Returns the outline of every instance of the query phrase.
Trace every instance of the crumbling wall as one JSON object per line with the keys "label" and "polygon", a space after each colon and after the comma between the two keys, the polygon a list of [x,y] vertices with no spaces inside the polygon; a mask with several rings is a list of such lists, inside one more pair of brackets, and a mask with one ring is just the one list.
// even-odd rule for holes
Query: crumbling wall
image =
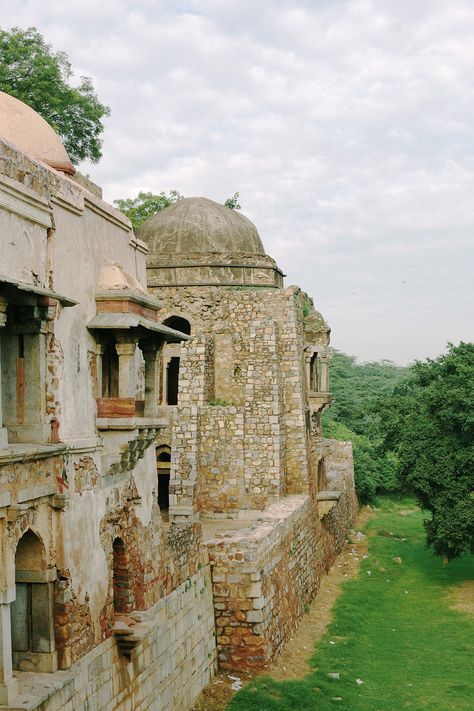
{"label": "crumbling wall", "polygon": [[44,711],[63,709],[70,711],[81,711],[86,708],[105,709],[125,708],[142,710],[179,711],[190,708],[198,695],[214,674],[216,655],[210,569],[208,564],[146,612],[138,616],[136,625],[132,627],[137,642],[129,657],[120,652],[115,638],[111,637],[80,659],[67,671],[61,673],[61,678],[51,678],[51,686],[48,693],[46,679],[38,689],[36,705],[34,688],[29,708]]}
{"label": "crumbling wall", "polygon": [[212,571],[219,665],[224,669],[242,670],[261,669],[278,654],[283,643],[292,635],[303,615],[306,607],[318,590],[322,577],[328,570],[341,549],[348,531],[354,520],[354,512],[350,495],[345,491],[330,512],[320,520],[315,502],[307,496],[294,496],[283,499],[266,510],[260,520],[249,527],[232,533],[228,532],[220,540],[218,535],[207,541]]}

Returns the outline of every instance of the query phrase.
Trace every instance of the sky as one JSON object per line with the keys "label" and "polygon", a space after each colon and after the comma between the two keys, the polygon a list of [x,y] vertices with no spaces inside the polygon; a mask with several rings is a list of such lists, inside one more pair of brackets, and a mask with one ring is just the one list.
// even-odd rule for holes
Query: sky
{"label": "sky", "polygon": [[91,76],[99,98],[112,109],[105,125],[102,160],[96,165],[84,164],[78,168],[102,186],[106,200],[136,196],[140,190],[158,192],[176,189],[187,197],[200,195],[221,202],[238,190],[243,213],[256,224],[266,249],[287,275],[286,284],[297,284],[307,291],[332,328],[332,346],[364,360],[389,359],[401,364],[442,354],[448,342],[473,341],[474,303],[474,5],[472,0],[217,0],[0,0],[2,28],[36,26],[55,49],[67,52],[78,82],[80,75]]}

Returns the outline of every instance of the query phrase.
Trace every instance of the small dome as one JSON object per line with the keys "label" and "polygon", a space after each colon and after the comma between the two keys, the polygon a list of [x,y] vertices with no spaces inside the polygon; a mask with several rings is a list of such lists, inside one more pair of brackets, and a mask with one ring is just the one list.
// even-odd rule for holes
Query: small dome
{"label": "small dome", "polygon": [[265,255],[265,251],[257,230],[250,220],[238,212],[225,206],[203,197],[184,198],[177,203],[157,213],[138,228],[137,235],[148,244],[151,256],[186,254],[225,253],[235,253]]}
{"label": "small dome", "polygon": [[0,139],[13,144],[22,152],[40,161],[57,170],[71,175],[76,172],[70,161],[67,153],[59,137],[50,125],[35,111],[25,103],[3,92],[0,92]]}
{"label": "small dome", "polygon": [[118,290],[128,289],[132,289],[140,291],[146,291],[140,283],[133,275],[123,269],[120,264],[114,261],[111,261],[104,264],[101,270],[99,278],[99,289],[109,290],[120,289]]}

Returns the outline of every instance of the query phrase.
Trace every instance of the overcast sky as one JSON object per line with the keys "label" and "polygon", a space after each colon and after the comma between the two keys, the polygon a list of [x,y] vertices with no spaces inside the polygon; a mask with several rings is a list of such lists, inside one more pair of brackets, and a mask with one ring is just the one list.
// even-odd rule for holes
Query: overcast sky
{"label": "overcast sky", "polygon": [[388,358],[402,364],[441,353],[447,342],[473,341],[474,305],[474,2],[468,0],[167,0],[0,0],[2,28],[36,26],[55,48],[67,51],[76,74],[92,76],[98,95],[112,109],[104,133],[103,158],[98,165],[80,167],[103,187],[106,200],[137,195],[139,190],[178,190],[186,196],[203,195],[220,202],[238,190],[243,213],[255,222],[267,250],[287,274],[286,284],[300,284],[311,296],[332,327],[332,345],[364,360]]}

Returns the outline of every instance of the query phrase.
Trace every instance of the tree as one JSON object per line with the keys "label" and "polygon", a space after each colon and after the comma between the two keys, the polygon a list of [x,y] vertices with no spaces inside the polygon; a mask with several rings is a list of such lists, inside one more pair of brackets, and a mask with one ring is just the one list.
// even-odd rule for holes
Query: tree
{"label": "tree", "polygon": [[130,220],[134,229],[135,229],[146,220],[163,209],[183,199],[183,197],[177,190],[171,190],[167,196],[164,192],[156,194],[149,192],[139,192],[137,198],[118,199],[114,201],[120,211],[124,213]]}
{"label": "tree", "polygon": [[239,196],[239,192],[235,192],[233,196],[226,199],[224,203],[225,206],[230,208],[231,209],[236,210],[240,210],[241,206],[238,201]]}
{"label": "tree", "polygon": [[466,551],[474,552],[474,343],[461,343],[457,346],[449,344],[447,353],[434,360],[419,362],[412,366],[410,379],[395,388],[393,395],[382,399],[380,408],[385,447],[396,454],[398,461],[398,475],[401,483],[406,490],[415,494],[421,507],[432,515],[425,523],[428,545],[447,560],[453,560]]}
{"label": "tree", "polygon": [[75,87],[68,84],[73,74],[67,55],[63,52],[54,52],[34,26],[25,30],[15,27],[8,31],[0,29],[0,89],[29,105],[51,125],[61,138],[72,162],[77,163],[87,158],[96,163],[101,157],[101,135],[104,128],[102,119],[110,114],[109,107],[101,103],[97,97],[90,77],[81,77],[79,85]]}
{"label": "tree", "polygon": [[[163,209],[183,199],[184,196],[176,190],[170,190],[167,196],[163,191],[157,194],[141,191],[136,198],[118,199],[114,200],[114,204],[130,219],[134,230],[145,221]],[[238,192],[232,197],[227,199],[224,204],[232,209],[240,210],[241,208],[237,201],[239,194]]]}

